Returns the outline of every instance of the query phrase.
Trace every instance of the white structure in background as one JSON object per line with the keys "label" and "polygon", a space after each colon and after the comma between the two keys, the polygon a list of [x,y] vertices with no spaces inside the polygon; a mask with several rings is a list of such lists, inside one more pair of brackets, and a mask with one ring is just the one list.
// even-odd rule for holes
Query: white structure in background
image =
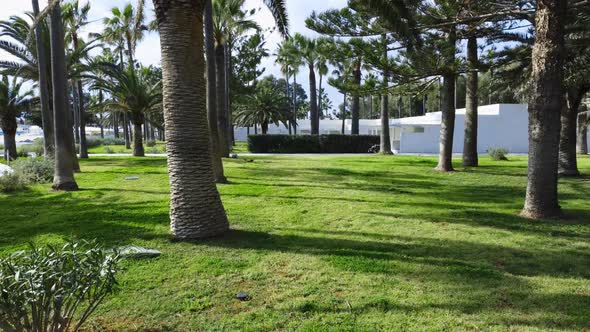
{"label": "white structure in background", "polygon": [[[478,153],[484,153],[491,148],[506,148],[511,153],[528,153],[528,113],[526,104],[496,104],[478,107]],[[438,154],[441,122],[441,112],[432,112],[422,116],[394,119],[390,120],[390,132],[392,143],[392,148],[395,153],[411,153]],[[457,109],[453,145],[453,153],[462,153],[464,141],[465,109]],[[358,133],[366,135],[380,135],[380,120],[360,120]],[[320,124],[320,134],[341,134],[342,120],[322,120]],[[299,120],[298,134],[310,134],[310,120]],[[237,128],[235,132],[236,141],[247,141],[247,128]],[[271,126],[269,128],[269,134],[288,134],[288,129],[283,126]],[[351,120],[345,120],[345,134],[350,134]],[[250,127],[250,134],[255,133]]]}

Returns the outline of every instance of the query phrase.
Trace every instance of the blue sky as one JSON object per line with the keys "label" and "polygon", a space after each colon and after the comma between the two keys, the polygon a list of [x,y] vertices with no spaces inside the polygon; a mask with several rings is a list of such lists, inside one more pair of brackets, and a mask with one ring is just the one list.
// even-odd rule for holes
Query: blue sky
{"label": "blue sky", "polygon": [[[316,34],[305,27],[304,20],[311,14],[312,10],[321,11],[332,8],[340,8],[346,6],[347,0],[287,0],[287,8],[290,19],[290,28],[292,33],[299,32],[305,35],[313,36]],[[92,7],[90,14],[91,23],[86,28],[86,32],[100,32],[102,18],[109,15],[110,9],[115,6],[121,7],[130,2],[129,0],[90,0]],[[137,56],[140,61],[145,64],[159,64],[160,58],[159,36],[153,33],[147,36],[138,47]],[[0,0],[0,21],[12,15],[19,15],[27,11],[31,11],[31,0]],[[275,25],[270,13],[264,8],[255,17],[258,23],[264,27],[271,27]],[[274,57],[269,57],[262,62],[261,67],[266,68],[265,75],[272,74],[276,76],[281,76],[279,69],[274,63]],[[334,89],[327,85],[326,89],[335,107],[341,103],[341,95]],[[267,47],[273,54],[281,37],[276,33],[268,37]],[[307,91],[308,83],[308,72],[303,67],[298,77],[298,82],[304,85]],[[264,7],[261,0],[246,0],[245,9]],[[0,51],[0,58],[4,59],[10,56]],[[41,8],[46,5],[47,0],[39,0]],[[151,15],[152,3],[148,0],[149,11]],[[83,2],[88,0],[80,0]]]}

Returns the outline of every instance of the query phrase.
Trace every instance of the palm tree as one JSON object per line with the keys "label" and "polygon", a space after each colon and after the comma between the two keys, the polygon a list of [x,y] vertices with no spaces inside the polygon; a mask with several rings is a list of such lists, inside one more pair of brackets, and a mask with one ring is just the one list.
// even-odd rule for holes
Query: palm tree
{"label": "palm tree", "polygon": [[69,103],[67,91],[67,81],[65,47],[64,41],[65,37],[60,6],[58,1],[50,10],[50,21],[52,80],[53,94],[54,129],[55,141],[55,163],[53,189],[69,191],[77,190],[78,186],[74,178],[74,172],[77,161],[74,143],[71,120],[69,114]]}
{"label": "palm tree", "polygon": [[161,99],[161,89],[160,82],[154,83],[150,76],[150,68],[141,68],[137,70],[133,67],[129,66],[125,68],[121,68],[120,66],[106,63],[93,64],[94,68],[104,76],[102,77],[96,76],[92,89],[104,91],[111,95],[112,100],[104,105],[110,108],[130,114],[133,125],[133,156],[140,157],[145,156],[142,133],[142,127],[147,115],[160,109]]}
{"label": "palm tree", "polygon": [[217,183],[226,183],[227,179],[224,174],[222,155],[220,143],[218,123],[217,96],[217,83],[216,73],[214,28],[212,0],[205,0],[204,20],[205,40],[205,48],[207,67],[207,84],[206,88],[207,96],[207,110],[210,134],[214,175]]}
{"label": "palm tree", "polygon": [[535,16],[535,42],[532,55],[531,95],[529,106],[529,153],[528,182],[525,203],[522,215],[528,217],[537,219],[561,216],[561,210],[558,201],[558,161],[560,130],[560,115],[563,103],[562,79],[563,79],[562,67],[564,60],[564,29],[566,14],[566,2],[557,0],[537,1],[537,10]]}
{"label": "palm tree", "polygon": [[317,40],[309,38],[297,33],[293,38],[293,44],[294,50],[307,65],[309,69],[310,109],[311,131],[311,135],[319,135],[319,119],[316,77],[315,71],[320,57],[317,44]]}
{"label": "palm tree", "polygon": [[[163,98],[165,125],[167,133],[167,147],[171,197],[170,206],[171,229],[176,239],[194,239],[218,235],[225,232],[229,226],[228,220],[216,187],[211,160],[211,150],[206,109],[204,73],[205,74],[203,30],[203,20],[204,0],[153,0],[161,39],[163,80]],[[284,11],[284,0],[265,0],[274,10],[275,18],[286,28],[287,20]]]}
{"label": "palm tree", "polygon": [[257,23],[250,19],[249,12],[242,10],[245,0],[215,0],[212,2],[213,26],[213,36],[215,43],[216,88],[218,119],[218,126],[220,150],[223,157],[228,157],[231,143],[231,130],[229,90],[230,61],[232,49],[232,42],[235,37],[249,30],[261,30]]}
{"label": "palm tree", "polygon": [[277,61],[281,66],[282,72],[286,75],[287,85],[288,87],[289,76],[293,75],[292,96],[291,104],[292,106],[292,111],[290,116],[289,125],[290,129],[292,128],[295,135],[297,134],[297,108],[298,110],[296,88],[297,90],[297,77],[300,68],[303,64],[302,58],[300,57],[297,49],[293,44],[293,38],[285,40],[280,44],[276,55],[277,57]]}
{"label": "palm tree", "polygon": [[[49,74],[50,68],[49,61],[50,53],[46,53],[49,50],[48,43],[47,33],[48,32],[47,25],[43,23],[38,23],[35,29],[35,47],[38,66],[37,65],[40,103],[42,123],[44,138],[44,154],[46,158],[49,157],[53,158],[54,154],[54,150],[53,127],[54,127],[52,110],[50,104],[49,86],[50,86]],[[40,11],[39,7],[38,0],[32,0],[33,14],[36,19],[39,15]]]}
{"label": "palm tree", "polygon": [[3,131],[5,152],[4,156],[5,160],[12,160],[17,159],[16,141],[15,138],[17,127],[17,118],[27,109],[31,106],[32,101],[33,91],[23,91],[23,80],[18,80],[16,76],[11,79],[3,74],[0,78],[0,127]]}
{"label": "palm tree", "polygon": [[262,135],[267,134],[270,122],[278,125],[281,123],[288,127],[289,113],[289,107],[287,98],[284,92],[273,82],[264,81],[258,84],[253,95],[248,96],[245,102],[236,114],[235,122],[243,126],[253,126],[257,124],[261,125]]}
{"label": "palm tree", "polygon": [[[80,7],[78,0],[73,1],[64,5],[63,9],[63,16],[66,27],[66,38],[70,40],[74,50],[80,49],[80,40],[78,35],[79,29],[88,24],[88,14],[90,10],[90,3],[86,3],[84,6]],[[77,115],[79,128],[80,144],[80,148],[79,152],[80,158],[88,158],[88,151],[86,142],[85,119],[85,105],[82,80],[74,77],[72,84],[74,91],[75,100],[77,100],[77,105],[73,108],[76,110],[75,115]]]}

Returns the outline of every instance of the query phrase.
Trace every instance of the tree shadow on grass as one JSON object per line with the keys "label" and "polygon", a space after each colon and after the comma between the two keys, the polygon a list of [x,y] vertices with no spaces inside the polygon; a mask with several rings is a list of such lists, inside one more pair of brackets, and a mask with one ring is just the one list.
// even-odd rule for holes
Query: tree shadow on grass
{"label": "tree shadow on grass", "polygon": [[[590,322],[585,317],[590,296],[586,294],[553,294],[539,293],[526,277],[577,278],[590,279],[590,253],[574,250],[565,251],[538,249],[516,248],[457,240],[442,240],[420,237],[413,237],[312,229],[304,231],[289,229],[289,234],[243,230],[232,230],[225,237],[194,243],[199,246],[220,247],[235,250],[253,250],[315,256],[338,269],[351,273],[388,275],[394,277],[425,280],[434,285],[443,285],[460,297],[443,298],[436,302],[412,305],[393,299],[372,299],[362,305],[353,307],[326,305],[312,302],[291,309],[298,311],[324,313],[336,311],[363,313],[370,310],[419,312],[443,309],[468,314],[486,313],[491,314],[499,310],[507,309],[512,313],[503,316],[508,325],[521,324],[543,328],[567,327],[590,328]],[[520,321],[511,315],[520,313],[545,318],[528,319]],[[560,318],[557,322],[549,316],[558,311]]]}

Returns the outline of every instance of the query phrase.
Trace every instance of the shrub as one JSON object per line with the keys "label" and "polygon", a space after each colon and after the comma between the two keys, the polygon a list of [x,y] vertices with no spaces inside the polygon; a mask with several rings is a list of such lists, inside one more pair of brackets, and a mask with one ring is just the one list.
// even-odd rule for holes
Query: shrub
{"label": "shrub", "polygon": [[154,145],[154,147],[150,147],[147,149],[146,150],[147,153],[154,154],[159,154],[160,152],[160,151],[157,146],[156,148]]}
{"label": "shrub", "polygon": [[21,157],[27,157],[32,153],[33,153],[37,156],[42,156],[44,152],[44,142],[43,138],[37,138],[30,144],[22,145],[18,147],[17,152],[18,156]]}
{"label": "shrub", "polygon": [[107,295],[112,294],[116,289],[117,283],[115,277],[118,271],[119,256],[115,253],[111,253],[94,244],[84,243],[69,243],[58,249],[50,247],[40,249],[32,246],[31,250],[18,252],[0,261],[0,288],[2,292],[0,299],[0,330],[13,331],[78,331]]}
{"label": "shrub", "polygon": [[155,147],[157,143],[155,140],[147,140],[145,143],[146,146],[149,147]]}
{"label": "shrub", "polygon": [[108,146],[107,145],[104,149],[105,153],[108,154],[112,154],[114,153],[114,149]]}
{"label": "shrub", "polygon": [[104,145],[125,145],[125,141],[123,138],[119,138],[109,137],[107,138],[101,139],[103,143],[101,144]]}
{"label": "shrub", "polygon": [[15,172],[10,172],[12,173],[7,173],[0,176],[0,192],[6,193],[10,193],[23,190],[27,188],[28,183],[26,179],[20,174]]}
{"label": "shrub", "polygon": [[507,149],[503,148],[490,148],[488,151],[488,153],[493,160],[500,161],[505,161],[509,159],[505,156],[509,153]]}
{"label": "shrub", "polygon": [[27,158],[25,159],[19,159],[13,162],[11,165],[15,173],[19,174],[25,179],[27,183],[48,183],[52,181],[54,173],[54,166],[52,160],[48,159],[38,158]]}
{"label": "shrub", "polygon": [[248,148],[250,152],[257,153],[368,153],[370,148],[374,145],[379,144],[380,136],[360,135],[304,135],[300,136],[284,135],[250,135],[248,138]]}
{"label": "shrub", "polygon": [[104,144],[103,139],[99,138],[91,137],[87,137],[86,139],[86,143],[88,148],[94,148],[100,146]]}

